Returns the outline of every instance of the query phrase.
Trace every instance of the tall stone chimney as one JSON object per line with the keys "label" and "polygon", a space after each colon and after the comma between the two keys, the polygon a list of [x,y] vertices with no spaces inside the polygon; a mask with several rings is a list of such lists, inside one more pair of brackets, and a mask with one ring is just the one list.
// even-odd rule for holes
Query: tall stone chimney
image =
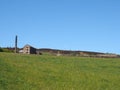
{"label": "tall stone chimney", "polygon": [[17,34],[15,37],[15,53],[17,53]]}

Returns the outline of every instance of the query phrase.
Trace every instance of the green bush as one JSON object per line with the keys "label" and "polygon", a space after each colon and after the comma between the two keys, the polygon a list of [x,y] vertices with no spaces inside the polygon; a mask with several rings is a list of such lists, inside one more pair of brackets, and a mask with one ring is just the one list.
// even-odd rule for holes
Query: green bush
{"label": "green bush", "polygon": [[0,52],[3,52],[2,48],[0,48]]}
{"label": "green bush", "polygon": [[2,52],[12,52],[14,51],[7,49],[9,48],[2,48]]}

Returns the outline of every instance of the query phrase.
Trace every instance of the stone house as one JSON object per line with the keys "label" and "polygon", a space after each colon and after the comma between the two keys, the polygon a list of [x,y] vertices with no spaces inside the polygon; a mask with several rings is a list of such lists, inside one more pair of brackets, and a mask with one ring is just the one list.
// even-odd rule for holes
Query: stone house
{"label": "stone house", "polygon": [[36,54],[36,48],[33,47],[27,44],[27,46],[26,44],[23,48],[23,54]]}

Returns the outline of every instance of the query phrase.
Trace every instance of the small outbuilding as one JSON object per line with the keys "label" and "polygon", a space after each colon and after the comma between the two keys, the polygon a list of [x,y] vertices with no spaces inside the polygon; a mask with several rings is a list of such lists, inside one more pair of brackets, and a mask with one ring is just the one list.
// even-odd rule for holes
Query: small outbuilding
{"label": "small outbuilding", "polygon": [[23,54],[36,54],[36,48],[33,47],[27,44],[27,46],[26,44],[23,48]]}

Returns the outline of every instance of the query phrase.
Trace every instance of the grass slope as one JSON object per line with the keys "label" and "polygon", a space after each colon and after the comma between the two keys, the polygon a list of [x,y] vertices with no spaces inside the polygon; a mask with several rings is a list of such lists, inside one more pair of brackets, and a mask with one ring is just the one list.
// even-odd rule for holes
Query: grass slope
{"label": "grass slope", "polygon": [[111,58],[107,59],[103,58],[91,58],[73,57],[66,57],[48,56],[44,55],[40,56],[34,55],[24,55],[8,53],[0,53],[0,90],[120,90],[120,59]]}

